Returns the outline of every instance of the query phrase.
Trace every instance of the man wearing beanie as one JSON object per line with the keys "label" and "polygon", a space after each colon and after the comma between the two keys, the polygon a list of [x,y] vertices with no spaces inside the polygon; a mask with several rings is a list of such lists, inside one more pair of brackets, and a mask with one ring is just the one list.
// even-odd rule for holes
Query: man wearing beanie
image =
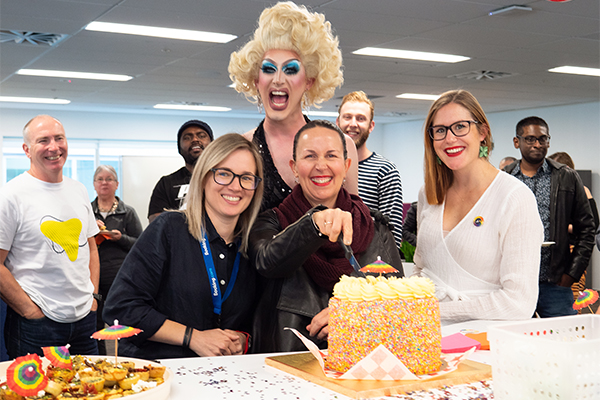
{"label": "man wearing beanie", "polygon": [[185,162],[185,166],[173,173],[162,177],[155,186],[150,201],[148,215],[150,224],[159,214],[168,209],[179,209],[182,204],[189,187],[190,180],[194,166],[198,158],[206,146],[214,139],[212,130],[209,125],[202,121],[198,120],[191,120],[184,123],[180,128],[177,135],[178,150]]}

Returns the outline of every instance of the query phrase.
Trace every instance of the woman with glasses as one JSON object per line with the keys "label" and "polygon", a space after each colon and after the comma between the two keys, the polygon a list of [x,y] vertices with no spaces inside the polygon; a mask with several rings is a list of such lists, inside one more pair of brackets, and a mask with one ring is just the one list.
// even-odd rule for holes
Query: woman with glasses
{"label": "woman with glasses", "polygon": [[499,172],[488,160],[492,142],[490,127],[484,112],[473,95],[463,90],[445,92],[433,104],[426,119],[424,136],[425,152],[425,184],[419,194],[417,248],[415,256],[415,269],[417,274],[428,277],[435,282],[442,320],[453,321],[476,319],[526,319],[533,315],[537,302],[540,253],[543,237],[543,229],[534,195],[523,183],[508,174]]}
{"label": "woman with glasses", "polygon": [[261,214],[252,231],[250,242],[250,255],[260,275],[266,279],[254,320],[254,352],[292,351],[305,350],[303,344],[290,331],[284,331],[285,326],[294,328],[321,346],[326,346],[328,311],[328,301],[332,294],[333,287],[343,275],[352,275],[353,269],[337,239],[351,247],[362,267],[375,261],[379,257],[396,268],[402,277],[402,265],[392,233],[381,215],[376,212],[372,215],[369,209],[357,196],[349,194],[342,186],[351,162],[347,155],[345,136],[335,124],[322,120],[314,120],[302,127],[295,136],[293,146],[293,159],[289,161],[289,167],[298,183],[291,193],[278,207]]}
{"label": "woman with glasses", "polygon": [[[309,121],[302,109],[328,101],[343,82],[342,55],[337,37],[333,35],[331,26],[323,14],[309,11],[305,6],[299,6],[290,1],[278,3],[262,12],[252,39],[236,52],[231,54],[228,70],[236,91],[244,94],[249,101],[257,103],[260,111],[264,108],[265,118],[256,128],[243,135],[257,145],[264,161],[265,189],[262,211],[278,206],[291,192],[296,183],[288,165],[292,155],[292,147],[294,136],[299,129]],[[358,194],[358,156],[352,140],[347,138],[349,154],[352,162],[345,187],[352,193]]]}
{"label": "woman with glasses", "polygon": [[108,322],[118,319],[120,324],[141,328],[143,332],[134,337],[121,340],[120,354],[146,359],[228,355],[245,353],[248,349],[251,320],[255,302],[255,273],[246,256],[250,229],[259,211],[263,189],[261,157],[253,144],[238,134],[226,134],[209,144],[198,159],[192,175],[184,209],[160,214],[143,233],[125,261],[109,293],[104,312],[104,320]]}
{"label": "woman with glasses", "polygon": [[[102,299],[105,299],[114,280],[126,256],[142,232],[142,225],[134,209],[126,204],[120,199],[115,194],[119,184],[117,174],[114,168],[109,165],[101,165],[95,170],[93,183],[97,196],[92,203],[92,207],[100,232],[96,237],[100,261],[100,281],[98,294],[102,297],[98,300],[97,321],[97,330],[104,329],[104,323],[102,319],[103,303]],[[98,344],[100,354],[106,354],[105,342],[101,340]]]}

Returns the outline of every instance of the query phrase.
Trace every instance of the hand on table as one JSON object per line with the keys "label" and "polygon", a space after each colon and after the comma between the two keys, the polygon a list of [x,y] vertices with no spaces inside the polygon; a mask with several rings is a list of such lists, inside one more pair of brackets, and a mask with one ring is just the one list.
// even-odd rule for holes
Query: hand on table
{"label": "hand on table", "polygon": [[210,356],[233,355],[242,354],[243,350],[243,341],[242,341],[239,333],[231,330],[212,329],[203,331],[195,330],[193,332],[191,341],[189,347],[196,353],[201,356]]}
{"label": "hand on table", "polygon": [[312,214],[313,221],[316,225],[321,233],[328,236],[331,242],[336,242],[340,233],[343,233],[344,243],[349,246],[352,242],[353,227],[352,226],[352,215],[348,212],[342,210],[338,208],[334,209],[328,209],[316,212]]}
{"label": "hand on table", "polygon": [[330,309],[326,308],[314,316],[311,322],[306,328],[308,330],[311,337],[316,337],[322,340],[327,338],[329,329],[328,328],[329,310]]}

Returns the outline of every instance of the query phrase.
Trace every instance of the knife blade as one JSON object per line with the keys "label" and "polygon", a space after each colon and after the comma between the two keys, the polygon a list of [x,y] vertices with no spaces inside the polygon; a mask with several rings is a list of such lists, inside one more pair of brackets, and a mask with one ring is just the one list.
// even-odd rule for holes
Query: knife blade
{"label": "knife blade", "polygon": [[341,232],[338,238],[338,242],[341,246],[344,252],[345,256],[348,260],[358,276],[362,277],[366,277],[366,276],[361,270],[360,272],[361,267],[357,260],[356,259],[350,246],[346,245],[343,241],[343,236]]}

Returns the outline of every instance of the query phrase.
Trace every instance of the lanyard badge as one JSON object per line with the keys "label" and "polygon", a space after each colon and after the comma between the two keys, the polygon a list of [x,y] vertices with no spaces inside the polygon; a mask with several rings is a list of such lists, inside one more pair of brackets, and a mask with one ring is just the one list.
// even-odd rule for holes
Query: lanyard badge
{"label": "lanyard badge", "polygon": [[229,296],[235,283],[239,269],[241,254],[239,250],[236,256],[231,277],[224,294],[221,297],[221,293],[218,280],[213,258],[212,257],[210,246],[207,239],[206,234],[204,236],[200,242],[203,257],[208,276],[211,293],[213,304],[213,309],[217,326],[220,326],[222,308],[222,304]]}

